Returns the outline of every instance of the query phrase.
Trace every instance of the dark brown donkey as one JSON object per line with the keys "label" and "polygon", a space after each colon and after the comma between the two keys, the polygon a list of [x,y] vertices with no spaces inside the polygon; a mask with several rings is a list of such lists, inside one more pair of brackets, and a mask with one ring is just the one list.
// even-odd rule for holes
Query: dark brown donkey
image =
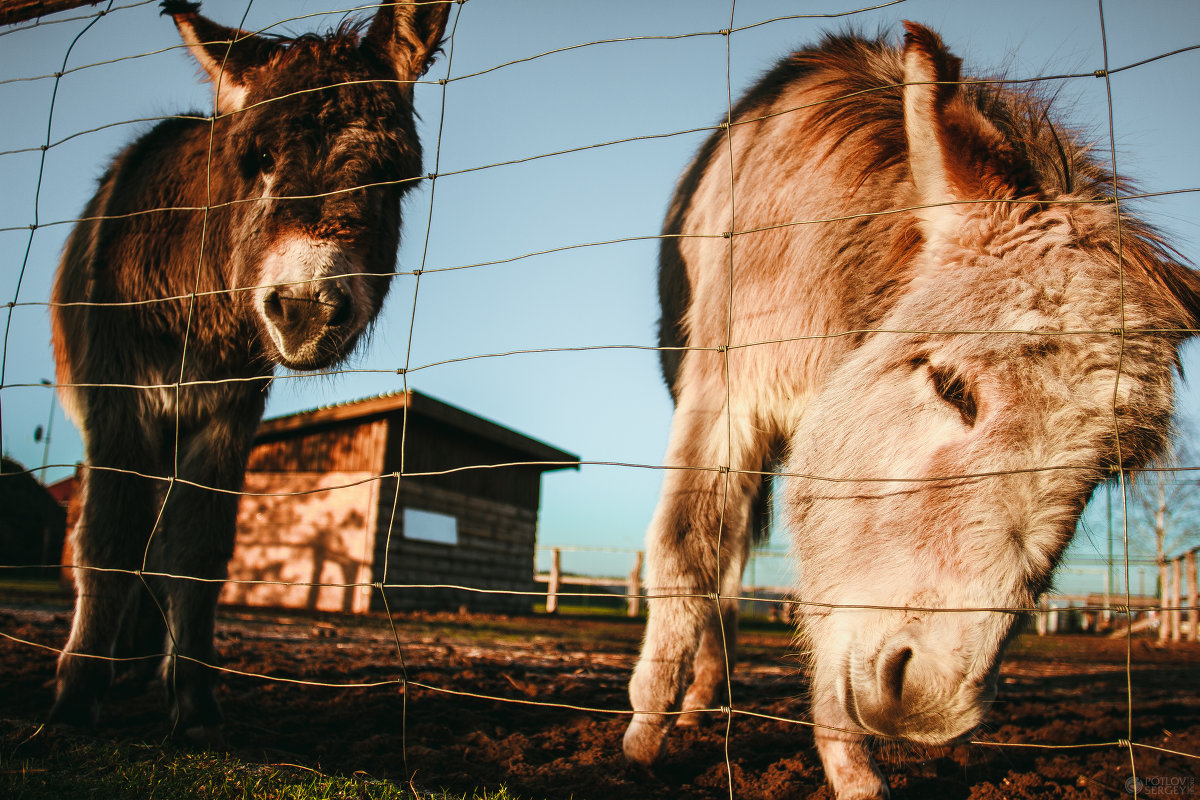
{"label": "dark brown donkey", "polygon": [[349,25],[327,36],[265,37],[221,26],[197,14],[198,3],[163,2],[190,51],[214,84],[216,119],[167,119],[118,154],[68,240],[53,292],[53,338],[62,400],[83,431],[86,453],[82,514],[73,536],[77,598],[73,627],[58,667],[54,721],[93,725],[112,675],[117,642],[132,626],[139,593],[166,634],[149,652],[170,654],[162,661],[177,731],[200,741],[218,736],[221,715],[213,690],[215,605],[234,542],[236,508],[249,448],[276,364],[299,370],[323,369],[346,357],[381,308],[395,265],[403,196],[416,184],[422,161],[413,114],[413,82],[424,74],[441,43],[450,6],[445,1],[382,6],[363,35]]}

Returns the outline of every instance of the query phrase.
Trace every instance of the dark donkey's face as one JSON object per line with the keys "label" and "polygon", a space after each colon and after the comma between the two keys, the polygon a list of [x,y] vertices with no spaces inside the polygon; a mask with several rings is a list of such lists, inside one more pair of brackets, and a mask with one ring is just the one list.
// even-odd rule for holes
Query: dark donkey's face
{"label": "dark donkey's face", "polygon": [[440,43],[448,13],[449,3],[399,4],[382,8],[361,38],[349,27],[327,37],[307,36],[292,40],[266,38],[219,26],[197,14],[197,4],[166,2],[164,8],[171,13],[185,42],[213,82],[218,114],[210,167],[214,201],[228,201],[228,280],[251,307],[266,357],[292,369],[320,369],[346,356],[379,310],[394,270],[400,223],[400,200],[420,176],[421,156],[412,107],[412,82],[422,76]]}

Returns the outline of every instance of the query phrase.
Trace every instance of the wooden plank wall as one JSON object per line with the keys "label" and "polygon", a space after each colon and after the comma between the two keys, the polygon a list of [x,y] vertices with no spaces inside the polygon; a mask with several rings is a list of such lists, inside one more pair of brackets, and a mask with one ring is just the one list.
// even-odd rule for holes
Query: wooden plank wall
{"label": "wooden plank wall", "polygon": [[356,613],[366,612],[370,607],[378,486],[373,473],[365,472],[255,472],[247,474],[245,492],[239,505],[235,551],[229,565],[229,581],[223,586],[221,601],[229,604]]}
{"label": "wooden plank wall", "polygon": [[389,423],[387,419],[380,418],[373,420],[351,420],[324,428],[258,443],[251,451],[247,471],[260,472],[318,471],[323,472],[370,472],[378,476],[383,470],[383,460],[388,434]]}
{"label": "wooden plank wall", "polygon": [[[282,434],[253,447],[248,473],[309,473],[386,475],[404,470],[397,499],[397,479],[387,476],[371,483],[378,488],[371,516],[375,534],[371,581],[404,584],[442,584],[535,593],[533,562],[542,471],[536,467],[476,467],[524,461],[529,456],[501,444],[415,414],[409,417],[406,430],[402,412],[384,417],[348,420],[294,434]],[[534,601],[533,595],[495,595],[455,589],[391,590],[387,599],[392,608],[440,608],[511,612],[530,611]],[[404,538],[403,511],[405,507],[451,515],[458,521],[458,545],[449,545]],[[385,549],[390,541],[387,576],[383,575]],[[371,608],[383,608],[380,598],[373,593]]]}
{"label": "wooden plank wall", "polygon": [[389,433],[385,472],[399,472],[403,463],[403,474],[442,472],[448,470],[461,470],[439,475],[421,475],[419,479],[426,484],[473,497],[482,498],[516,506],[536,512],[540,501],[541,471],[535,467],[509,467],[490,469],[469,469],[477,466],[513,463],[527,460],[528,456],[492,442],[440,423],[413,415],[409,420],[403,440],[403,461],[401,457],[401,420],[396,418]]}
{"label": "wooden plank wall", "polygon": [[[388,574],[383,582],[391,584],[442,584],[535,593],[534,560],[537,511],[485,498],[467,496],[435,485],[423,478],[402,479],[394,521],[391,512],[398,482],[390,478],[381,482],[379,489],[378,525],[375,540],[376,581],[383,569],[385,546],[388,550]],[[520,613],[530,611],[535,599],[532,595],[497,595],[453,589],[406,589],[389,591],[388,602],[392,608],[438,608]],[[458,520],[458,546],[405,539],[402,508],[406,507],[452,515]]]}

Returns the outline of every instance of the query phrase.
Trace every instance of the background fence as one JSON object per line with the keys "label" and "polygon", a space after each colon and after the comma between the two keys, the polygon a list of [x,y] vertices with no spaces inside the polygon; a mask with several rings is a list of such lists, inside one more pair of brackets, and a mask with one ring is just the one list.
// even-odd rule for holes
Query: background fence
{"label": "background fence", "polygon": [[[1139,175],[1146,214],[1193,257],[1200,216],[1200,161],[1194,154],[1198,106],[1190,101],[1200,67],[1194,8],[1119,3],[999,4],[987,9],[932,2],[884,3],[868,8],[835,1],[800,15],[791,3],[531,4],[475,0],[453,6],[447,50],[416,91],[428,177],[406,208],[400,263],[386,310],[359,359],[321,379],[281,373],[274,381],[268,415],[416,387],[582,455],[579,472],[549,474],[543,479],[540,536],[540,568],[549,587],[524,591],[530,602],[566,603],[566,586],[577,599],[619,597],[641,612],[640,546],[660,482],[670,403],[657,372],[654,280],[658,227],[675,181],[700,142],[720,124],[722,111],[778,56],[840,24],[895,31],[902,17],[928,21],[973,68],[1005,66],[1008,74],[1073,98],[1073,121],[1116,143],[1117,171]],[[46,316],[54,263],[107,158],[151,121],[211,102],[181,52],[173,28],[149,2],[108,2],[0,29],[0,96],[10,113],[0,137],[0,169],[6,187],[0,202],[0,298],[6,298],[0,382],[0,447],[46,484],[73,471],[82,447],[55,404]],[[1107,577],[1104,592],[1069,596],[1075,604],[1134,621],[1141,595],[1157,596],[1161,638],[1196,638],[1195,549],[1175,558],[1143,588],[1133,576],[1148,564],[1129,559],[1127,517],[1119,512],[1113,557],[1096,535],[1083,535],[1064,568]],[[249,29],[291,33],[332,27],[357,10],[314,3],[208,1],[205,14]],[[748,569],[746,598],[782,597],[790,565],[775,551],[757,555]],[[564,567],[554,553],[596,553],[606,547],[627,564],[623,588],[602,592],[592,583],[607,570]],[[1181,407],[1200,407],[1193,387],[1180,385]],[[463,582],[457,589],[482,596],[496,590]],[[549,701],[541,714],[571,713]],[[497,702],[520,702],[510,695],[489,694]],[[406,475],[378,474],[377,483]]]}

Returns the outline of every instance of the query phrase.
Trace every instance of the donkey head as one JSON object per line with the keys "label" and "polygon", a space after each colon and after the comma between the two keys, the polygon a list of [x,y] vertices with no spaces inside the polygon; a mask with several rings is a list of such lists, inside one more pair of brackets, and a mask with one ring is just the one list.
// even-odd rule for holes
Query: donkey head
{"label": "donkey head", "polygon": [[904,53],[903,112],[915,224],[921,238],[910,264],[909,284],[879,326],[835,367],[794,433],[791,472],[809,476],[791,481],[788,496],[800,565],[802,598],[816,604],[804,626],[814,655],[814,701],[824,719],[839,717],[872,733],[937,744],[964,734],[977,724],[992,694],[1003,648],[1020,616],[1004,609],[1029,608],[1048,583],[1092,490],[1118,469],[1136,468],[1161,450],[1169,434],[1178,346],[1200,318],[1200,279],[1172,260],[1147,229],[1096,196],[1071,196],[1041,185],[1027,149],[1013,143],[958,87],[958,64],[933,33],[910,23]]}
{"label": "donkey head", "polygon": [[361,38],[351,25],[327,36],[308,35],[289,40],[262,36],[221,26],[199,15],[196,3],[163,2],[189,49],[213,84],[216,113],[211,146],[196,154],[213,203],[227,225],[227,241],[213,246],[232,287],[248,290],[235,296],[251,304],[263,352],[272,360],[294,369],[324,368],[347,354],[379,310],[394,270],[399,231],[401,199],[421,174],[421,154],[413,112],[413,82],[423,75],[440,46],[448,14],[449,2],[383,5]]}

